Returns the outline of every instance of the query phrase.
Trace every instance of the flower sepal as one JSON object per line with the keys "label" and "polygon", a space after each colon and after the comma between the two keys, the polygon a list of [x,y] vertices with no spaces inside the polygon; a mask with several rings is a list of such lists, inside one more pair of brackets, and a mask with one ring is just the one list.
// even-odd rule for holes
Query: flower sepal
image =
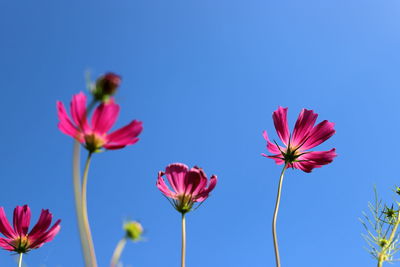
{"label": "flower sepal", "polygon": [[174,204],[173,204],[176,210],[183,214],[187,214],[186,213],[191,211],[193,207],[194,203],[194,202],[191,195],[180,195],[182,196],[177,196],[177,200],[173,200]]}

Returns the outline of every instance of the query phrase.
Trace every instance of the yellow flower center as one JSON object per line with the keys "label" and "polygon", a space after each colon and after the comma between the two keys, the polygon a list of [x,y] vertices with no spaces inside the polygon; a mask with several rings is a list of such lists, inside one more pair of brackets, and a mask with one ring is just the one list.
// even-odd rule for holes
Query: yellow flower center
{"label": "yellow flower center", "polygon": [[83,138],[85,138],[86,148],[91,152],[96,152],[101,149],[106,142],[105,134],[104,136],[99,135],[95,133],[91,133],[93,134],[88,134]]}

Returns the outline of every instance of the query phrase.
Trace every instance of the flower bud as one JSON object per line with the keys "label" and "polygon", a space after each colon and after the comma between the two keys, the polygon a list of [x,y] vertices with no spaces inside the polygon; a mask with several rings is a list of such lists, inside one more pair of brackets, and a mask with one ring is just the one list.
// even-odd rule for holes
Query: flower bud
{"label": "flower bud", "polygon": [[101,101],[103,102],[108,100],[112,95],[114,95],[121,82],[121,77],[115,73],[109,72],[98,78],[94,89],[93,94],[96,100]]}
{"label": "flower bud", "polygon": [[141,240],[141,236],[143,232],[143,228],[141,224],[139,222],[133,221],[128,221],[130,222],[126,222],[123,227],[125,231],[126,235],[126,237],[132,240],[133,241],[137,241]]}
{"label": "flower bud", "polygon": [[388,240],[387,240],[383,238],[379,240],[379,246],[382,248],[386,247],[388,244]]}

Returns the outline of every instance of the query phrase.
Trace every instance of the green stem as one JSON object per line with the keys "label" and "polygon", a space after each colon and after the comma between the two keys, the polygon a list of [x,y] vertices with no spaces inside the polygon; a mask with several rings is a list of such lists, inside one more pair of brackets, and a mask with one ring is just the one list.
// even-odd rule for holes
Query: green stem
{"label": "green stem", "polygon": [[20,253],[19,256],[18,267],[22,267],[22,261],[23,253]]}
{"label": "green stem", "polygon": [[273,238],[275,254],[276,262],[276,266],[279,267],[281,266],[280,261],[279,250],[277,236],[276,229],[276,225],[277,217],[279,209],[280,201],[281,196],[282,186],[284,175],[287,166],[286,162],[282,170],[279,181],[278,190],[276,200],[275,208],[273,216],[272,227]]}
{"label": "green stem", "polygon": [[400,211],[398,211],[398,214],[397,219],[393,228],[390,236],[388,242],[389,245],[388,246],[386,249],[391,245],[394,240],[396,233],[400,223]]}
{"label": "green stem", "polygon": [[[82,199],[82,194],[83,194],[81,185],[80,164],[80,142],[75,139],[73,149],[73,186],[74,190],[75,206],[78,224],[81,245],[83,253],[85,264],[86,267],[92,267],[97,266],[95,256],[93,261],[89,240],[87,237],[90,233],[90,231],[88,235],[85,228],[85,224]],[[97,102],[94,98],[89,104],[86,110],[86,114],[83,118],[86,120],[91,111],[95,106]]]}
{"label": "green stem", "polygon": [[126,244],[128,238],[124,237],[118,243],[114,251],[111,262],[111,267],[115,267],[118,263],[121,256],[123,250]]}
{"label": "green stem", "polygon": [[82,182],[82,210],[83,224],[85,231],[86,238],[88,245],[88,249],[89,251],[92,264],[90,267],[96,267],[97,263],[94,246],[90,228],[87,209],[87,185],[89,169],[91,158],[92,153],[90,152],[89,152],[85,165]]}
{"label": "green stem", "polygon": [[75,206],[78,224],[78,227],[80,236],[80,240],[84,258],[85,266],[89,267],[92,266],[87,242],[86,237],[83,220],[82,213],[82,206],[81,189],[80,166],[80,143],[75,140],[73,150],[73,183],[75,202]]}
{"label": "green stem", "polygon": [[185,267],[185,263],[186,247],[186,226],[185,213],[182,213],[182,241],[181,258],[181,267]]}

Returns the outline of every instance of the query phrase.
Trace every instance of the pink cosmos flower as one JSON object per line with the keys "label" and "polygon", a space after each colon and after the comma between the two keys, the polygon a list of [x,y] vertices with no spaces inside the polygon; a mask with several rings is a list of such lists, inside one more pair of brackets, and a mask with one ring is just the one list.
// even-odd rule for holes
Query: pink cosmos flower
{"label": "pink cosmos flower", "polygon": [[274,155],[268,155],[262,154],[263,156],[274,159],[277,164],[287,164],[287,167],[290,167],[302,170],[309,173],[315,168],[321,167],[332,162],[334,157],[337,156],[334,148],[328,151],[306,151],[319,145],[331,137],[335,132],[334,128],[334,123],[325,120],[314,126],[317,119],[318,115],[311,110],[303,109],[300,114],[297,120],[292,135],[289,131],[287,119],[287,112],[288,108],[279,107],[273,114],[273,117],[275,128],[279,137],[285,146],[279,146],[276,142],[274,143],[270,142],[266,131],[263,132],[263,136],[267,142],[267,150]]}
{"label": "pink cosmos flower", "polygon": [[0,232],[7,238],[0,238],[0,245],[3,249],[20,253],[25,253],[30,251],[30,250],[39,248],[45,243],[51,241],[56,236],[60,229],[60,225],[61,220],[57,220],[53,226],[48,229],[52,221],[52,214],[47,210],[42,210],[38,221],[28,234],[28,229],[30,224],[31,214],[29,207],[26,205],[22,207],[18,206],[14,209],[13,224],[13,229],[11,226],[5,214],[3,207],[0,207]]}
{"label": "pink cosmos flower", "polygon": [[106,102],[101,103],[95,110],[90,124],[87,119],[86,97],[81,91],[81,93],[74,95],[71,102],[70,111],[72,116],[72,120],[70,119],[62,102],[58,101],[57,104],[59,122],[58,127],[64,133],[71,136],[76,139],[86,147],[90,152],[94,152],[98,151],[102,148],[109,149],[119,149],[129,145],[135,144],[139,140],[137,137],[143,129],[142,122],[134,120],[127,125],[111,133],[107,133],[113,126],[118,116],[120,108],[118,104],[114,103],[113,98]]}
{"label": "pink cosmos flower", "polygon": [[[165,172],[160,171],[158,174],[158,179],[156,184],[160,191],[167,197],[171,199],[174,207],[181,213],[185,213],[191,210],[195,202],[202,202],[208,198],[210,192],[215,188],[217,181],[217,176],[212,175],[209,182],[206,175],[202,169],[196,166],[189,170],[187,165],[180,163],[174,163],[167,166]],[[170,190],[163,178],[164,174],[173,190]]]}

